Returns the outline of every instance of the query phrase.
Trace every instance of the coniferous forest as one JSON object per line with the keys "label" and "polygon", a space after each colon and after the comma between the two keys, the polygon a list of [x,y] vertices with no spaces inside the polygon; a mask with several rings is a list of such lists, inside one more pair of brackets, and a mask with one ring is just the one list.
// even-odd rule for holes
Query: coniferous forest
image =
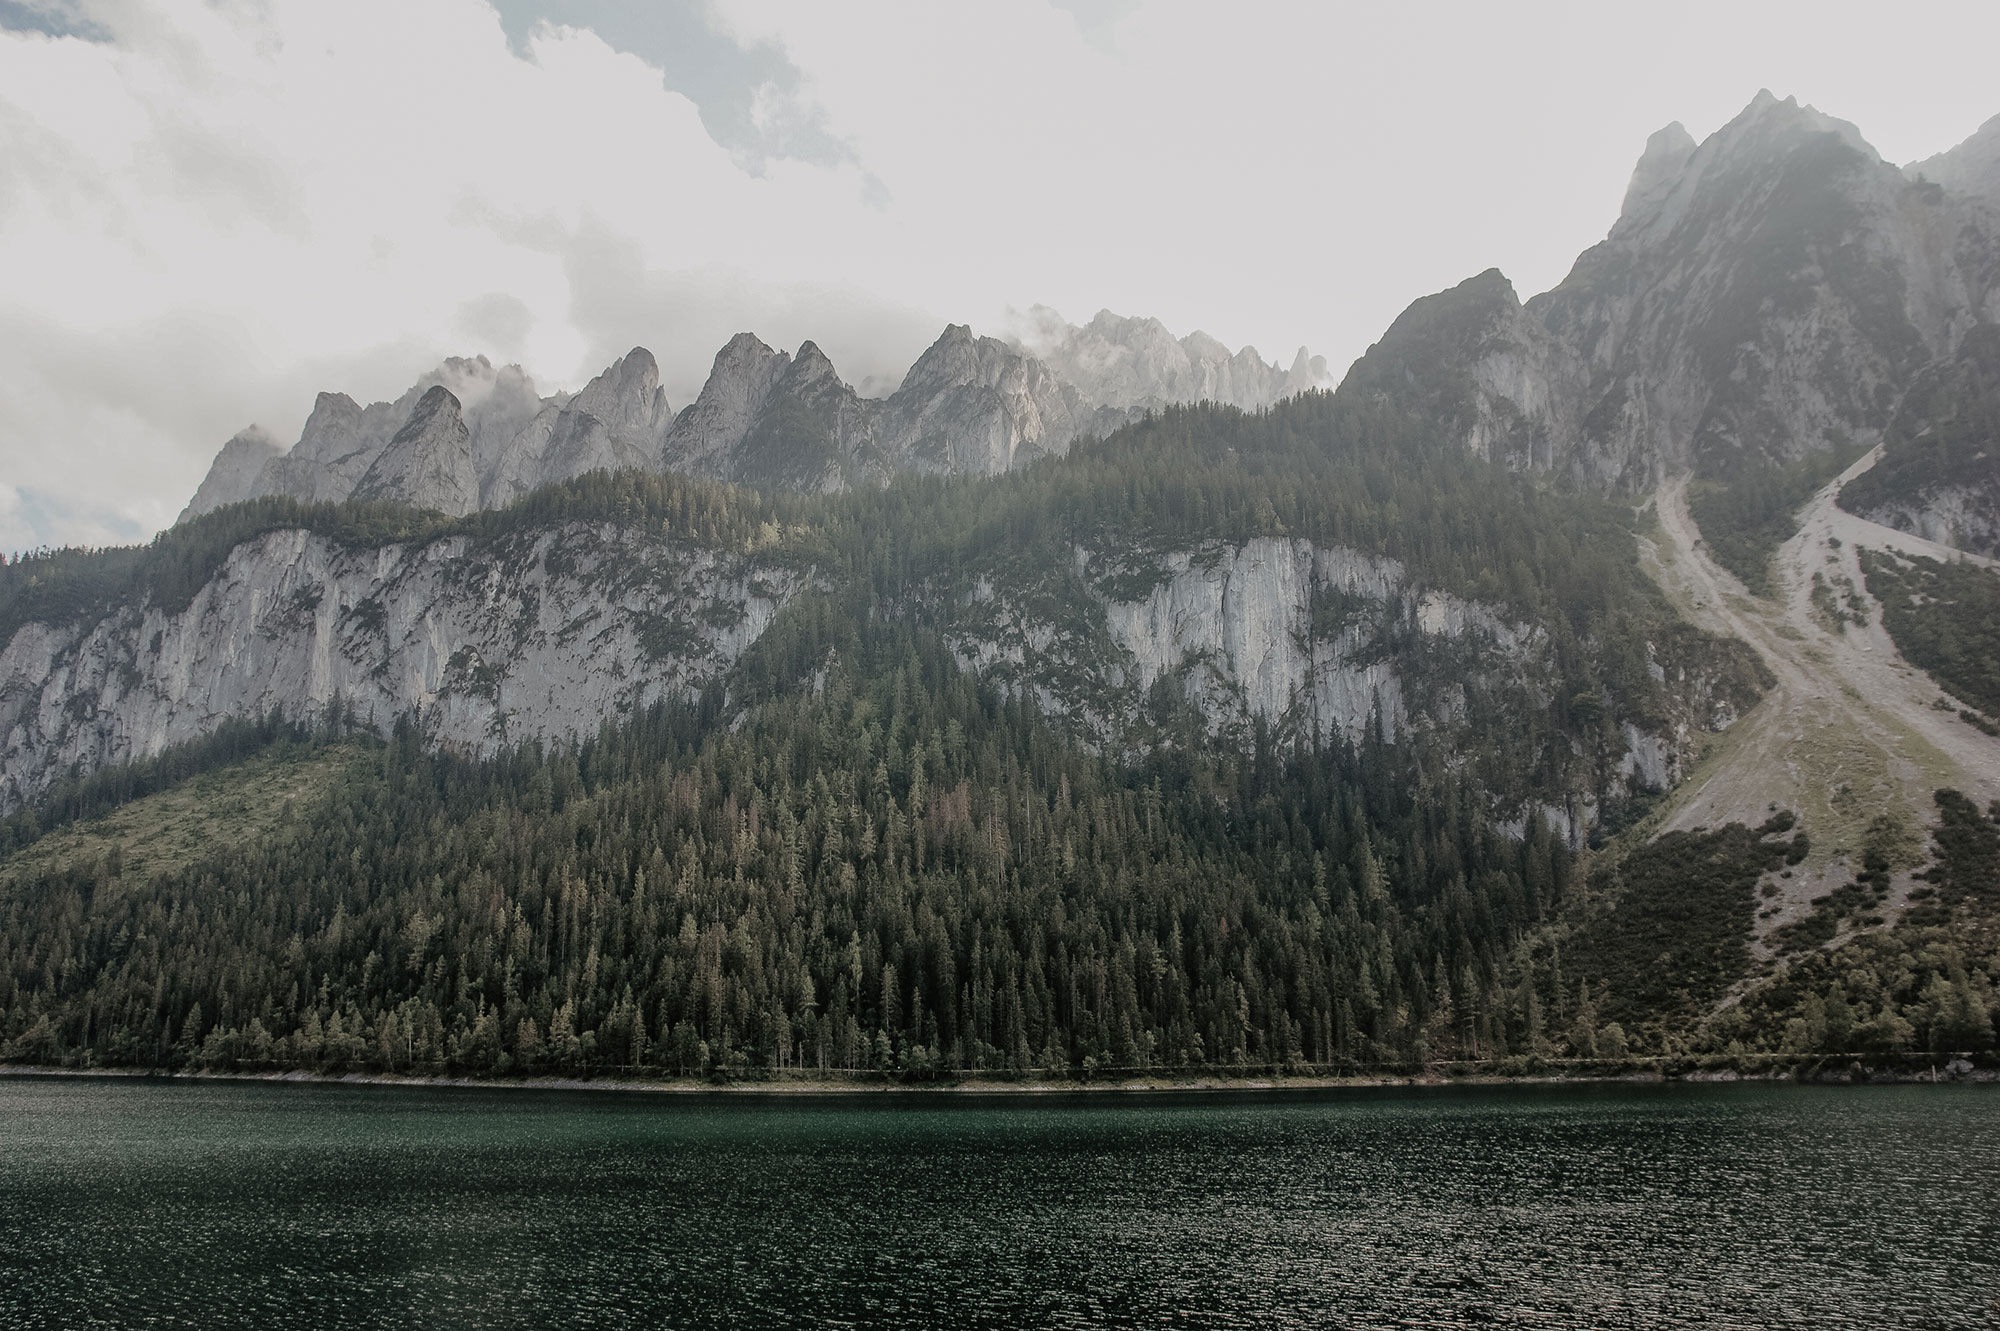
{"label": "coniferous forest", "polygon": [[427,752],[408,728],[385,744],[265,726],[277,750],[344,754],[342,776],[321,805],[266,842],[134,882],[114,857],[12,881],[0,921],[0,995],[16,1057],[116,1064],[475,1072],[642,1070],[688,1075],[805,1067],[928,1079],[965,1069],[1087,1075],[1100,1069],[1344,1065],[1507,1050],[1522,1040],[1520,1004],[1503,987],[1510,944],[1560,903],[1573,874],[1569,853],[1542,828],[1520,842],[1498,835],[1451,784],[1413,800],[1409,758],[1386,744],[1319,755],[1280,751],[1264,737],[1245,755],[1205,748],[1193,718],[1172,756],[1128,768],[1069,744],[1033,711],[980,685],[920,636],[888,628],[814,694],[770,701],[723,728],[716,700],[661,711],[567,752],[525,748],[482,763]]}
{"label": "coniferous forest", "polygon": [[[1506,822],[1485,767],[1416,731],[1390,743],[1378,720],[1356,741],[1267,727],[1217,734],[1181,690],[1156,686],[1130,744],[1095,744],[1008,682],[966,668],[937,610],[996,569],[1061,592],[1077,532],[1139,554],[1190,540],[1296,533],[1392,554],[1433,582],[1512,608],[1558,644],[1553,706],[1503,727],[1585,756],[1616,738],[1611,718],[1664,705],[1636,641],[1682,633],[1635,561],[1629,512],[1442,449],[1380,407],[1313,394],[1268,413],[1180,410],[996,481],[916,479],[824,499],[767,495],[673,477],[599,474],[457,522],[380,506],[238,505],[174,529],[145,550],[47,553],[0,570],[0,625],[84,613],[124,597],[183,605],[237,541],[293,524],[357,544],[446,534],[503,543],[555,522],[614,521],[715,550],[773,549],[828,576],[780,615],[724,679],[572,745],[521,745],[482,757],[425,744],[417,717],[380,736],[343,714],[231,724],[201,743],[63,783],[0,824],[0,1055],[66,1066],[487,1075],[1066,1077],[1207,1071],[1344,1071],[1445,1062],[1526,1069],[1541,1060],[1831,1052],[1863,1026],[1883,1051],[1991,1045],[1996,954],[1981,893],[1944,896],[1889,982],[1829,970],[1824,984],[1869,991],[1873,1026],[1792,1016],[1818,993],[1760,999],[1707,1019],[1732,984],[1748,977],[1756,881],[1806,853],[1788,818],[1580,854],[1539,815]],[[178,853],[128,859],[117,819],[139,818],[181,791]],[[1710,660],[1754,699],[1756,667],[1709,643]],[[1983,854],[1995,825],[1974,808],[1953,853]]]}

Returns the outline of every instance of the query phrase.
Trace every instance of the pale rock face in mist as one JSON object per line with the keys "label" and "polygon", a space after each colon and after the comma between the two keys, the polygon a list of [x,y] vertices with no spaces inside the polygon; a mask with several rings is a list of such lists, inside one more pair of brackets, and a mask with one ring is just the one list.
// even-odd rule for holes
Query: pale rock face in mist
{"label": "pale rock face in mist", "polygon": [[[743,332],[720,349],[699,397],[675,417],[668,405],[654,356],[636,347],[574,395],[541,396],[518,366],[493,367],[484,357],[448,360],[393,402],[361,406],[342,393],[322,393],[296,446],[276,456],[236,441],[224,448],[181,521],[238,500],[270,495],[324,503],[350,499],[373,470],[372,497],[417,502],[378,478],[418,473],[411,459],[385,458],[428,389],[442,386],[456,398],[469,440],[479,508],[502,508],[538,488],[600,469],[669,470],[772,489],[821,492],[884,482],[899,469],[989,475],[1068,448],[1079,436],[1104,435],[1164,405],[1209,400],[1253,410],[1325,382],[1325,362],[1300,349],[1289,371],[1263,361],[1252,347],[1233,352],[1202,332],[1176,339],[1158,320],[1101,313],[1086,327],[1074,328],[1039,306],[1032,315],[1040,351],[949,326],[886,399],[863,398],[811,341],[790,356]],[[455,480],[447,487],[455,513],[462,501]]]}
{"label": "pale rock face in mist", "polygon": [[[575,395],[538,396],[532,379],[517,366],[495,367],[483,357],[449,359],[395,400],[362,407],[343,393],[321,393],[296,445],[251,467],[252,454],[232,440],[180,520],[186,520],[224,504],[264,496],[284,496],[310,503],[365,498],[395,501],[457,514],[504,505],[537,488],[602,468],[653,467],[670,414],[652,354],[640,347],[615,363]],[[457,402],[457,419],[465,432],[473,498],[466,501],[463,467],[455,452],[449,465],[432,456],[403,456],[410,448],[432,448],[438,441],[423,430],[408,431],[433,390],[443,390]]]}
{"label": "pale rock face in mist", "polygon": [[1952,149],[1904,168],[1908,175],[1933,182],[1952,192],[1984,200],[2000,208],[2000,115],[1987,121],[1969,138]]}
{"label": "pale rock face in mist", "polygon": [[673,422],[666,437],[666,461],[669,468],[701,474],[718,475],[740,448],[768,402],[778,377],[791,363],[791,356],[770,348],[751,333],[737,334],[719,351],[701,393]]}
{"label": "pale rock face in mist", "polygon": [[268,463],[285,452],[284,447],[264,429],[252,424],[223,445],[195,494],[177,519],[180,523],[217,507],[251,498],[259,477]]}
{"label": "pale rock face in mist", "polygon": [[1651,135],[1634,171],[1621,207],[1621,218],[1644,216],[1658,206],[1679,178],[1697,149],[1696,142],[1681,123],[1676,121]]}
{"label": "pale rock face in mist", "polygon": [[1040,456],[1062,453],[1089,424],[1089,412],[1075,389],[1059,380],[1046,364],[993,337],[975,337],[965,325],[952,325],[913,365],[899,390],[886,401],[882,431],[883,448],[899,469],[967,474],[998,474]]}
{"label": "pale rock face in mist", "polygon": [[655,467],[660,442],[672,418],[653,355],[644,348],[635,348],[572,396],[536,401],[537,411],[517,429],[490,467],[482,467],[481,499],[483,508],[502,507],[542,486],[597,471]]}
{"label": "pale rock face in mist", "polygon": [[353,491],[353,500],[397,502],[460,517],[478,508],[478,479],[474,466],[471,433],[462,419],[459,400],[440,384],[426,391],[405,424],[379,453]]}
{"label": "pale rock face in mist", "polygon": [[[976,337],[963,325],[952,325],[913,365],[896,392],[883,400],[861,398],[813,342],[802,344],[796,357],[774,350],[750,334],[739,335],[723,348],[700,395],[675,421],[667,436],[663,459],[669,469],[770,488],[818,492],[885,481],[896,470],[993,475],[1040,456],[1064,452],[1078,435],[1105,426],[1073,387],[1059,380],[1044,363],[997,339]],[[1124,424],[1122,412],[1110,424]]]}
{"label": "pale rock face in mist", "polygon": [[1068,325],[1055,311],[1037,305],[1030,312],[1020,345],[1048,364],[1059,377],[1074,385],[1093,408],[1141,412],[1176,404],[1211,401],[1256,411],[1282,398],[1327,384],[1325,359],[1312,357],[1301,347],[1289,371],[1263,360],[1252,346],[1234,352],[1200,330],[1178,339],[1157,319],[1120,316],[1105,309],[1082,327]]}

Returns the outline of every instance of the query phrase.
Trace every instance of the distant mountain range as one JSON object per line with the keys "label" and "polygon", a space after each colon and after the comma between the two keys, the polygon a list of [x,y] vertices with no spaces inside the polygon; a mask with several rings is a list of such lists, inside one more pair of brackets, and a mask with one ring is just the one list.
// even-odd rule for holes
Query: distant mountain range
{"label": "distant mountain range", "polygon": [[309,502],[379,499],[455,515],[503,506],[534,490],[600,469],[668,470],[778,489],[818,492],[881,482],[899,471],[994,475],[1174,404],[1211,401],[1254,410],[1307,389],[1328,386],[1325,362],[1300,349],[1289,371],[1266,362],[1248,346],[1235,353],[1201,332],[1176,340],[1158,320],[1102,313],[1079,329],[1037,306],[1031,349],[951,325],[910,369],[898,390],[885,400],[862,398],[810,340],[791,356],[744,332],[723,346],[697,399],[675,414],[666,402],[653,353],[636,347],[577,393],[542,397],[519,366],[494,367],[483,357],[448,360],[393,402],[361,407],[343,393],[321,393],[298,441],[288,451],[254,425],[226,442],[179,521],[249,498],[286,496]]}

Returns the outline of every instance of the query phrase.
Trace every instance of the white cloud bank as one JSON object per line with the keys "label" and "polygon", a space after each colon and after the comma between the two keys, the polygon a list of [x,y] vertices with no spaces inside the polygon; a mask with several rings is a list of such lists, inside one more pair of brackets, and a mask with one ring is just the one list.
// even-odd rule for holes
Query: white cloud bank
{"label": "white cloud bank", "polygon": [[517,51],[486,0],[79,0],[100,41],[0,30],[0,549],[142,537],[173,518],[220,442],[252,419],[290,439],[319,388],[390,397],[446,353],[520,361],[549,386],[572,385],[636,342],[658,352],[677,406],[692,393],[718,344],[744,327],[787,347],[812,336],[850,377],[883,391],[947,318],[997,328],[1009,309],[1044,301],[1079,319],[1106,305],[1286,356],[1302,341],[1344,365],[1410,300],[1497,262],[1527,291],[1549,285],[1606,228],[1645,135],[1672,118],[1706,133],[1766,84],[1854,120],[1893,158],[1944,148],[1998,109],[1983,65],[2000,31],[1991,3],[1906,6],[1886,31],[1872,4],[1663,5],[1646,17],[1586,4],[1069,3],[991,0],[975,5],[718,0],[715,24],[744,41],[777,43],[799,75],[767,113],[811,116],[852,153],[745,165],[711,138],[692,103],[589,31],[539,26]]}

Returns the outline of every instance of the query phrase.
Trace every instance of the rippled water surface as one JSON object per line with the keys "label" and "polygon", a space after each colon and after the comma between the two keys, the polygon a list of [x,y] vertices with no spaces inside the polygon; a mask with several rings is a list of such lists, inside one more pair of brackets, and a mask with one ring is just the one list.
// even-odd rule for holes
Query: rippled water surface
{"label": "rippled water surface", "polygon": [[0,1081],[0,1325],[191,1327],[1175,1326],[1936,1327],[1993,1324],[2000,1286],[2000,1092],[1979,1088],[1682,1086],[1351,1091],[1228,1098],[728,1097],[16,1078]]}

